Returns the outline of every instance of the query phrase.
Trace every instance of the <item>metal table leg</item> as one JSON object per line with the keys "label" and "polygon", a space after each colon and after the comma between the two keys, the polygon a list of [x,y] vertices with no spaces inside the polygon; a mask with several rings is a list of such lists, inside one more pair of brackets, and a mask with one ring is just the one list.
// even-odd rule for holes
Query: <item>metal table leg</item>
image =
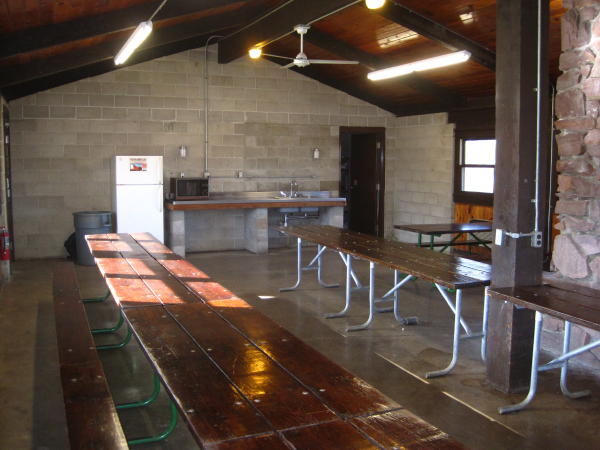
{"label": "metal table leg", "polygon": [[530,385],[528,394],[524,400],[517,404],[498,408],[499,414],[504,414],[518,411],[526,407],[532,400],[536,394],[538,377],[540,345],[541,333],[543,325],[543,315],[538,311],[536,311],[535,316],[534,343],[533,341],[531,370],[530,381]]}
{"label": "metal table leg", "polygon": [[362,330],[367,328],[371,323],[373,319],[375,310],[375,263],[371,261],[369,263],[369,274],[370,272],[369,281],[369,315],[367,320],[363,324],[347,327],[346,332]]}
{"label": "metal table leg", "polygon": [[298,237],[297,240],[297,281],[293,286],[284,288],[280,288],[279,291],[282,292],[294,290],[298,288],[301,282],[302,276],[302,239]]}
{"label": "metal table leg", "polygon": [[[363,286],[362,284],[355,273],[353,269],[351,269],[350,272],[351,276],[354,281],[357,288],[362,288]],[[343,252],[338,252],[338,254],[342,260],[345,265],[347,266],[347,261],[345,256]]]}
{"label": "metal table leg", "polygon": [[[572,392],[568,389],[567,384],[567,380],[569,359],[566,359],[563,364],[561,368],[560,380],[560,384],[561,392],[566,396],[572,399],[575,399],[588,396],[592,393],[588,390],[580,391],[576,392]],[[571,354],[569,350],[570,346],[571,329],[572,325],[570,321],[565,321],[564,327],[563,348],[562,354],[565,355]]]}
{"label": "metal table leg", "polygon": [[[454,309],[455,318],[454,323],[453,342],[452,359],[449,365],[444,369],[436,371],[427,372],[425,375],[426,378],[432,378],[448,374],[455,366],[457,362],[459,353],[460,341],[461,311],[462,293],[462,289],[457,289],[455,295],[455,305]],[[435,284],[441,294],[443,291],[438,284]],[[443,297],[445,293],[442,293]]]}
{"label": "metal table leg", "polygon": [[351,276],[353,272],[352,267],[352,257],[349,253],[345,257],[346,273],[345,296],[345,304],[344,308],[340,311],[336,313],[325,314],[324,317],[327,318],[333,318],[342,317],[346,315],[350,308],[352,287],[352,278]]}
{"label": "metal table leg", "polygon": [[317,280],[319,284],[323,287],[328,288],[336,288],[340,285],[335,283],[333,284],[329,284],[325,283],[322,279],[322,263],[321,256],[327,248],[318,243],[318,249],[316,257],[312,260],[308,267],[312,266],[316,258],[317,262]]}
{"label": "metal table leg", "polygon": [[488,326],[489,304],[490,299],[489,294],[489,286],[486,286],[484,293],[484,302],[482,324],[482,330],[481,353],[481,359],[486,362],[487,354],[487,336]]}

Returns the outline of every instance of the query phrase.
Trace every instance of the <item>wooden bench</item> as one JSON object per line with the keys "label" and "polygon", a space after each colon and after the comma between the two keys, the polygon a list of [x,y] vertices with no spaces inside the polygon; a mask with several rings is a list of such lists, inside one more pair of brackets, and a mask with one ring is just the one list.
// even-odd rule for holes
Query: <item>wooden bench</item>
{"label": "wooden bench", "polygon": [[[349,327],[346,331],[355,331],[367,328],[371,323],[377,310],[376,302],[386,299],[393,300],[393,311],[397,320],[407,324],[408,320],[400,316],[398,291],[409,281],[416,278],[432,282],[454,315],[452,358],[448,366],[441,370],[425,373],[427,378],[445,375],[455,367],[458,359],[461,338],[482,338],[482,358],[485,359],[485,321],[482,333],[473,333],[462,317],[462,290],[471,287],[481,287],[489,285],[491,276],[491,268],[489,264],[461,257],[434,252],[408,244],[330,226],[316,225],[298,225],[300,226],[278,227],[280,231],[297,238],[297,280],[296,285],[285,290],[295,289],[299,286],[302,278],[302,271],[307,269],[302,266],[302,240],[318,244],[317,256],[309,263],[318,265],[320,274],[321,256],[325,248],[339,252],[346,266],[346,298],[344,308],[339,312],[326,315],[327,319],[346,315],[350,308],[352,288],[352,279],[356,278],[352,268],[352,257],[369,261],[369,316],[363,324]],[[375,267],[376,263],[394,270],[394,286],[380,299],[375,298]],[[454,303],[449,296],[449,290],[456,290]],[[484,297],[484,319],[487,315],[487,297]],[[465,336],[460,335],[461,326],[466,332]],[[404,278],[400,279],[400,274],[405,274]]]}
{"label": "wooden bench", "polygon": [[88,244],[113,297],[120,307],[140,346],[158,375],[198,444],[204,448],[234,449],[243,448],[366,448],[404,446],[423,448],[463,448],[458,443],[439,430],[410,413],[375,389],[334,363],[263,315],[198,269],[147,234],[87,235]]}
{"label": "wooden bench", "polygon": [[70,445],[74,449],[90,448],[115,449],[124,449],[128,447],[96,348],[89,327],[84,307],[80,296],[73,264],[69,262],[55,263],[53,270],[53,293],[59,363]]}
{"label": "wooden bench", "polygon": [[[571,285],[558,285],[545,284],[538,286],[531,286],[504,288],[488,288],[490,298],[501,301],[511,302],[518,306],[535,311],[535,317],[534,340],[532,350],[532,360],[529,391],[525,399],[517,404],[498,408],[501,414],[519,411],[526,407],[536,395],[539,371],[561,368],[560,386],[562,393],[571,398],[578,398],[588,395],[590,391],[570,392],[567,386],[568,364],[570,359],[584,352],[600,346],[600,340],[592,342],[574,350],[570,350],[570,340],[572,323],[595,330],[600,332],[600,291]],[[539,360],[544,314],[564,320],[563,348],[560,356],[545,364],[540,364]]]}

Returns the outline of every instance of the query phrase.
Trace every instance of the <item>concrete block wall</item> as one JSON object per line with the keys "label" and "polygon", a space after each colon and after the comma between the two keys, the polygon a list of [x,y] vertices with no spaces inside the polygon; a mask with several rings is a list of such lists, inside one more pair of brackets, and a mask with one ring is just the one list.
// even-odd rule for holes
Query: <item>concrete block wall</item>
{"label": "concrete block wall", "polygon": [[[447,123],[447,113],[424,115],[399,118],[397,127],[393,130],[396,146],[387,155],[387,164],[389,176],[385,175],[388,189],[393,186],[394,196],[392,205],[386,205],[386,212],[392,217],[385,221],[389,224],[442,223],[451,221],[453,212],[452,206],[454,143],[454,125]],[[416,237],[414,233],[392,230],[394,237],[404,242],[416,242]]]}
{"label": "concrete block wall", "polygon": [[[182,172],[187,176],[201,176],[204,171],[204,129],[203,48],[180,53],[62,86],[10,102],[12,131],[15,239],[19,258],[64,256],[63,242],[73,229],[72,213],[81,210],[111,210],[109,162],[114,155],[163,155],[165,165],[165,180]],[[440,168],[429,174],[431,165],[439,164],[442,148],[448,152],[442,159],[452,159],[451,146],[445,146],[447,128],[444,115],[397,118],[374,106],[267,61],[250,61],[246,57],[222,66],[216,63],[216,47],[209,48],[209,165],[211,191],[270,191],[285,188],[293,177],[304,190],[337,190],[339,181],[339,126],[386,126],[386,236],[393,236],[392,223],[408,219],[412,221],[447,219],[450,202],[445,205],[425,196],[426,210],[416,211],[419,193],[441,195],[437,186],[434,193],[427,190],[427,181],[438,181],[449,174]],[[424,162],[428,178],[407,186],[417,161]],[[188,157],[183,160],[176,157],[179,145],[187,145]],[[235,230],[229,248],[237,248],[240,238]],[[193,242],[195,248],[209,251],[212,244]],[[312,160],[312,149],[320,148],[320,160]],[[216,230],[201,229],[208,236]],[[215,217],[206,219],[206,223],[215,223]],[[240,170],[244,178],[235,177]]]}

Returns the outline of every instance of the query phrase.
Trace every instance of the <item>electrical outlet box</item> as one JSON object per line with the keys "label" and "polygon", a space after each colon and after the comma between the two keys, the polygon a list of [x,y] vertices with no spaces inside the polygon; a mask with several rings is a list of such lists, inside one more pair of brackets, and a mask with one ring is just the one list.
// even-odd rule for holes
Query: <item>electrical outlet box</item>
{"label": "electrical outlet box", "polygon": [[210,172],[206,171],[205,171],[203,175],[204,178],[209,178],[210,176]]}
{"label": "electrical outlet box", "polygon": [[543,235],[541,231],[537,231],[539,232],[534,232],[531,237],[531,243],[532,247],[537,248],[541,248],[543,244]]}
{"label": "electrical outlet box", "polygon": [[496,229],[495,232],[494,244],[498,246],[504,246],[506,242],[506,235],[503,229]]}

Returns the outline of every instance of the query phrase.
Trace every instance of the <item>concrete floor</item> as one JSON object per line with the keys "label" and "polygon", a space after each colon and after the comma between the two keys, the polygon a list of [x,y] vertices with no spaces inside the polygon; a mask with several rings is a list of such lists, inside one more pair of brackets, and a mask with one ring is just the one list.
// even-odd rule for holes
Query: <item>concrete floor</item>
{"label": "concrete floor", "polygon": [[[273,251],[268,255],[256,255],[246,252],[222,252],[190,255],[188,259],[255,307],[328,356],[412,411],[474,449],[574,449],[600,449],[596,426],[600,419],[600,385],[598,379],[575,371],[570,381],[573,388],[587,388],[593,391],[592,397],[570,401],[559,394],[557,373],[542,373],[539,393],[531,407],[520,413],[501,417],[495,412],[498,406],[520,401],[523,395],[504,395],[487,386],[477,341],[467,341],[458,365],[452,375],[431,380],[422,378],[426,371],[444,367],[450,359],[452,315],[434,288],[428,282],[411,282],[403,291],[402,313],[419,317],[419,325],[403,326],[396,322],[391,314],[378,314],[370,329],[348,334],[345,326],[362,322],[367,316],[366,292],[357,292],[351,312],[347,318],[323,319],[322,314],[342,309],[343,288],[327,289],[318,287],[313,273],[307,271],[301,289],[280,294],[278,288],[295,283],[295,252],[285,249]],[[57,362],[51,291],[51,261],[18,261],[14,266],[12,281],[2,284],[0,295],[0,401],[3,406],[0,416],[0,449],[65,449],[68,445]],[[125,402],[141,398],[151,390],[151,371],[144,357],[133,341],[125,349],[101,353],[115,402]],[[156,403],[144,410],[129,410],[120,413],[126,436],[136,437],[162,430],[168,422],[167,398],[163,391]],[[103,283],[95,267],[77,266],[82,296],[94,296],[104,292]],[[476,331],[481,326],[481,289],[473,289],[464,292],[465,317]],[[196,447],[186,427],[180,421],[174,434],[162,444],[147,445],[142,448],[188,449]],[[107,326],[116,319],[116,311],[112,303],[87,305],[91,327]],[[337,254],[325,256],[325,280],[343,282],[344,270]],[[391,272],[378,267],[378,291],[383,292],[391,283]],[[367,263],[356,262],[355,266],[362,281],[367,282]],[[116,336],[99,336],[98,343],[114,340]]]}

